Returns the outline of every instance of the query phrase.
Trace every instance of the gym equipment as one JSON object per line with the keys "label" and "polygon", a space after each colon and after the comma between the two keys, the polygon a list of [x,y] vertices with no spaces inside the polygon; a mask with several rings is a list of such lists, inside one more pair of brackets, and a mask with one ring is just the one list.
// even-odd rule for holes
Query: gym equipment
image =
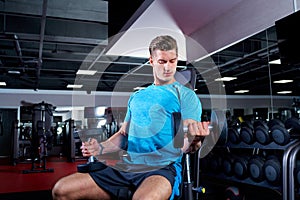
{"label": "gym equipment", "polygon": [[[83,173],[100,170],[106,167],[106,162],[103,160],[99,160],[94,156],[90,156],[88,159],[87,163],[78,165],[77,167],[77,171]],[[103,139],[103,135],[106,134],[105,130],[100,128],[93,128],[91,129],[80,130],[78,133],[78,134],[82,142],[90,142],[91,138],[95,138],[98,142],[101,142]]]}
{"label": "gym equipment", "polygon": [[249,157],[245,155],[241,156],[237,156],[234,161],[233,167],[234,171],[234,175],[239,179],[245,179],[248,175],[248,161]]}
{"label": "gym equipment", "polygon": [[50,104],[44,103],[46,102],[42,102],[37,104],[32,104],[32,127],[31,150],[31,158],[32,166],[30,170],[23,170],[24,174],[30,173],[41,172],[52,172],[55,170],[51,168],[46,168],[46,164],[47,150],[51,145],[52,133],[51,128],[53,120],[53,111],[55,108]]}
{"label": "gym equipment", "polygon": [[234,163],[236,156],[230,153],[228,153],[223,157],[222,162],[222,168],[225,175],[229,176],[233,176],[234,174],[234,168],[233,170]]}
{"label": "gym equipment", "polygon": [[[210,129],[210,135],[204,139],[204,137],[201,138],[202,144],[202,145],[199,150],[200,153],[204,145],[204,141],[202,140],[205,140],[207,146],[213,146],[218,142],[220,135],[224,134],[223,137],[228,137],[224,135],[227,135],[227,123],[225,115],[222,111],[216,111],[212,110],[211,113],[209,129]],[[188,134],[188,128],[183,126],[181,118],[181,113],[177,112],[179,113],[174,114],[173,117],[173,125],[175,128],[173,134],[173,144],[175,148],[179,148],[183,147],[183,142],[184,134]],[[201,186],[197,185],[195,186],[197,187],[193,187],[193,183],[190,178],[190,160],[189,162],[190,157],[188,153],[185,156],[185,166],[187,177],[187,182],[184,182],[185,195],[189,195],[184,197],[186,198],[184,199],[193,199],[193,195],[192,191],[195,191],[199,193],[204,193],[206,189]],[[217,167],[221,167],[221,162],[217,163],[215,163]],[[204,152],[202,153],[206,153],[208,152]]]}
{"label": "gym equipment", "polygon": [[256,182],[260,182],[264,180],[263,166],[265,161],[263,157],[256,155],[255,155],[249,159],[248,163],[249,175],[253,181],[254,180]]}
{"label": "gym equipment", "polygon": [[280,183],[282,175],[281,162],[280,162],[278,157],[274,155],[270,155],[272,156],[268,156],[263,166],[263,172],[265,176],[265,178],[269,183],[273,185],[277,185]]}
{"label": "gym equipment", "polygon": [[300,123],[299,119],[298,119],[294,117],[287,119],[285,123],[284,124],[279,122],[277,123],[279,124],[274,124],[270,129],[272,138],[274,141],[276,143],[280,145],[285,145],[289,143],[290,139],[295,138],[300,138]]}
{"label": "gym equipment", "polygon": [[295,184],[299,189],[300,185],[300,160],[295,161],[297,162],[296,167],[294,170],[294,175],[295,179],[294,177]]}
{"label": "gym equipment", "polygon": [[238,188],[234,186],[230,186],[226,188],[225,191],[225,196],[224,194],[225,198],[223,199],[230,200],[242,200],[244,199],[244,195],[239,188]]}
{"label": "gym equipment", "polygon": [[86,173],[96,171],[101,170],[107,167],[105,161],[101,161],[101,162],[97,160],[97,158],[93,156],[90,156],[87,163],[85,164],[81,164],[77,165],[77,168],[78,172],[82,173]]}
{"label": "gym equipment", "polygon": [[232,121],[228,127],[228,139],[231,143],[236,144],[240,143],[241,139],[240,141],[240,128],[241,124],[239,120],[237,119],[233,121]]}
{"label": "gym equipment", "polygon": [[240,135],[241,141],[242,141],[247,144],[253,144],[255,140],[254,132],[254,128],[252,123],[249,121],[245,121],[241,123]]}
{"label": "gym equipment", "polygon": [[211,155],[209,162],[210,170],[212,172],[215,174],[220,173],[222,170],[222,160],[223,160],[221,156],[218,154],[213,152],[209,155]]}
{"label": "gym equipment", "polygon": [[266,145],[273,141],[272,140],[272,139],[269,132],[269,128],[266,122],[259,120],[254,122],[254,128],[255,140],[259,143],[263,145]]}

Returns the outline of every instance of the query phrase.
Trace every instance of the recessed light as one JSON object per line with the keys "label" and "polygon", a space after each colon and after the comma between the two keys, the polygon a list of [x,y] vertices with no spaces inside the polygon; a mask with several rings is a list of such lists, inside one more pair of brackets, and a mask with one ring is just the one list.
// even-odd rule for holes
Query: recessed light
{"label": "recessed light", "polygon": [[277,81],[272,82],[274,83],[289,83],[294,81],[292,80],[279,80]]}
{"label": "recessed light", "polygon": [[9,70],[8,72],[9,74],[20,75],[22,73],[20,71],[16,70]]}
{"label": "recessed light", "polygon": [[277,94],[289,94],[293,92],[291,91],[281,91],[277,92]]}
{"label": "recessed light", "polygon": [[221,77],[223,78],[218,78],[214,80],[216,81],[231,81],[237,79],[237,77]]}
{"label": "recessed light", "polygon": [[250,91],[248,90],[236,90],[238,91],[234,91],[234,93],[248,93]]}
{"label": "recessed light", "polygon": [[76,74],[81,75],[93,75],[98,71],[94,70],[78,70]]}
{"label": "recessed light", "polygon": [[271,61],[270,60],[269,64],[281,64],[281,60],[279,59]]}
{"label": "recessed light", "polygon": [[78,88],[76,89],[81,88],[84,86],[82,85],[75,85],[69,84],[68,83],[67,88]]}

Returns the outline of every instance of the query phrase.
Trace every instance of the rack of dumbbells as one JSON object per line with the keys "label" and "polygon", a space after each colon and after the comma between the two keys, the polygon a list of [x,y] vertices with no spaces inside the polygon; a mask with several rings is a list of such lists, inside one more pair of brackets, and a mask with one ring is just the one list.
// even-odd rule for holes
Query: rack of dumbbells
{"label": "rack of dumbbells", "polygon": [[267,122],[262,120],[256,120],[240,122],[236,120],[228,123],[227,141],[222,143],[217,144],[209,154],[201,160],[201,174],[204,175],[203,179],[208,178],[216,180],[222,184],[242,185],[258,187],[267,189],[279,196],[284,200],[293,200],[296,196],[300,194],[300,156],[296,156],[300,148],[300,123],[299,119],[295,117],[291,117],[284,122],[278,119],[273,119]]}

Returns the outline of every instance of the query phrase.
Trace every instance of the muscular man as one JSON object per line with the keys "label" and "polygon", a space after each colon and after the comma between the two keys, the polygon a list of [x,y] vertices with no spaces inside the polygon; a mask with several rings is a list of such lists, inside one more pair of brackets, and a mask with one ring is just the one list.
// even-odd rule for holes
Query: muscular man
{"label": "muscular man", "polygon": [[[153,69],[154,83],[146,88],[132,94],[129,99],[128,104],[127,111],[124,122],[120,130],[107,140],[99,143],[94,138],[89,142],[82,143],[82,152],[84,156],[99,155],[120,150],[126,139],[127,143],[127,152],[128,156],[122,158],[122,160],[113,167],[105,166],[103,170],[87,173],[77,173],[64,177],[57,182],[52,191],[53,199],[117,199],[118,196],[129,195],[131,199],[151,199],[155,200],[172,199],[179,194],[179,186],[181,183],[181,160],[183,153],[187,151],[191,146],[198,143],[193,136],[207,136],[209,133],[208,126],[208,122],[201,122],[202,105],[199,99],[193,91],[177,82],[174,77],[176,70],[178,59],[178,49],[176,40],[168,35],[155,37],[151,42],[149,48],[150,56],[149,61]],[[188,127],[188,134],[185,138],[183,148],[175,148],[173,145],[172,112],[181,112],[184,125]]]}

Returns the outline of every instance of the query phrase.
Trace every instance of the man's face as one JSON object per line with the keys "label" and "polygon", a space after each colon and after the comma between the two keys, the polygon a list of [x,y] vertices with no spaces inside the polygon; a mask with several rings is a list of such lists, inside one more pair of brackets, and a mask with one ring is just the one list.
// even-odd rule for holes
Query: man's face
{"label": "man's face", "polygon": [[150,57],[149,61],[153,68],[154,81],[156,85],[161,85],[173,83],[175,80],[174,75],[176,71],[177,63],[178,59],[175,48],[174,50],[164,51],[158,50],[154,51],[152,56]]}

